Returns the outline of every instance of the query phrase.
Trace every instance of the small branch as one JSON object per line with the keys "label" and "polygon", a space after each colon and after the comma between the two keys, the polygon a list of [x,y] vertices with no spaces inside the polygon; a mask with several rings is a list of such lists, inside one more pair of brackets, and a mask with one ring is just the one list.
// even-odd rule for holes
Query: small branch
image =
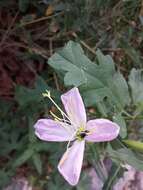
{"label": "small branch", "polygon": [[111,188],[112,184],[116,178],[121,168],[120,164],[116,169],[113,176],[111,177],[108,184],[107,185],[106,189],[109,190]]}
{"label": "small branch", "polygon": [[50,19],[54,17],[56,17],[64,13],[62,12],[55,14],[50,16],[42,17],[32,21],[20,24],[20,26],[25,26],[38,23],[39,22],[44,21]]}
{"label": "small branch", "polygon": [[56,73],[54,71],[53,76],[57,90],[60,91],[60,85],[59,85]]}
{"label": "small branch", "polygon": [[19,10],[15,15],[10,24],[8,27],[8,28],[2,38],[1,43],[0,41],[0,46],[2,46],[4,42],[5,42],[9,35],[11,29],[14,24],[19,13]]}
{"label": "small branch", "polygon": [[114,48],[103,48],[102,51],[115,52],[122,51],[122,49],[120,48],[112,49]]}
{"label": "small branch", "polygon": [[76,38],[78,38],[80,43],[86,48],[93,54],[96,55],[96,51],[87,44],[82,40],[81,41],[75,32],[73,32],[72,35],[73,36]]}

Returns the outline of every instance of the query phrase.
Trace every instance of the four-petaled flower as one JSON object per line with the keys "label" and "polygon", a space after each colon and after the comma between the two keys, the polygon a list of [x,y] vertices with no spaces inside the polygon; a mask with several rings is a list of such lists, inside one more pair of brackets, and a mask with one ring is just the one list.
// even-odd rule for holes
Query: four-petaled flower
{"label": "four-petaled flower", "polygon": [[[92,142],[99,142],[110,141],[114,139],[118,136],[120,127],[115,123],[107,119],[96,119],[87,121],[85,109],[82,99],[78,90],[79,89],[75,87],[66,93],[61,96],[61,99],[66,111],[67,115],[62,113],[65,119],[63,122],[58,120],[56,121],[49,119],[42,119],[38,120],[34,127],[35,127],[35,133],[41,140],[50,141],[58,141],[60,142],[65,141],[69,141],[68,145],[73,142],[72,146],[68,146],[66,151],[60,161],[58,167],[58,169],[61,174],[71,185],[75,185],[78,183],[81,171],[82,164],[85,145],[85,141]],[[69,122],[65,122],[68,117]]]}

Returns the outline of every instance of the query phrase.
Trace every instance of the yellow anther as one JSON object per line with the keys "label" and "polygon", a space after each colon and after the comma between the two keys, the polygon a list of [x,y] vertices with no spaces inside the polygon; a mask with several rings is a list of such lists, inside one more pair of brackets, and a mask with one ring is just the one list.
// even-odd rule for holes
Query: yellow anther
{"label": "yellow anther", "polygon": [[86,134],[89,135],[93,134],[93,133],[97,130],[93,129],[92,130],[88,130],[90,131]]}
{"label": "yellow anther", "polygon": [[46,90],[46,93],[42,93],[43,97],[51,97],[50,92],[51,91]]}

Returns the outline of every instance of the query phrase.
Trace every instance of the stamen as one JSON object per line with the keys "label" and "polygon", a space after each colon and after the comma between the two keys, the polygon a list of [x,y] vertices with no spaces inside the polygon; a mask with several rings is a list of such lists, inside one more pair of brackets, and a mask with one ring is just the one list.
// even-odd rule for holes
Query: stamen
{"label": "stamen", "polygon": [[84,139],[86,135],[87,136],[89,133],[89,131],[84,129],[83,127],[80,127],[76,134],[76,138],[80,141]]}
{"label": "stamen", "polygon": [[[71,125],[72,125],[72,126],[76,132],[77,128],[71,120],[69,119],[68,123]],[[67,122],[67,121],[64,115],[61,113],[63,118],[63,121],[66,122]]]}
{"label": "stamen", "polygon": [[52,98],[50,94],[50,91],[46,90],[46,93],[42,93],[42,94],[44,97],[48,97],[51,101],[56,107],[60,112],[63,116],[64,115],[71,123],[70,119],[61,109]]}
{"label": "stamen", "polygon": [[[65,120],[62,119],[57,116],[51,111],[50,112],[50,113],[54,118],[55,121],[60,122],[60,125],[66,129],[70,134],[71,132],[68,126],[66,126],[67,122],[68,123],[70,122],[66,120],[66,123]],[[61,122],[63,122],[64,120],[65,125]]]}
{"label": "stamen", "polygon": [[50,92],[51,91],[46,90],[46,93],[42,93],[42,94],[44,97],[48,97],[51,101],[56,107],[60,112],[61,113],[63,117],[63,121],[68,121],[66,120],[64,119],[66,118],[70,121],[68,123],[72,124],[72,128],[73,126],[76,131],[76,128],[70,119],[62,110],[56,103],[52,98]]}
{"label": "stamen", "polygon": [[97,130],[93,129],[91,131],[90,129],[87,133],[87,135],[91,135],[92,134]]}
{"label": "stamen", "polygon": [[[48,97],[51,101],[56,107],[60,112],[62,114],[63,118],[63,119],[62,119],[57,116],[51,111],[50,112],[53,117],[58,121],[60,122],[61,121],[65,121],[63,122],[67,123],[71,124],[75,131],[72,135],[69,141],[68,142],[67,147],[67,151],[73,138],[76,134],[79,129],[77,128],[73,125],[71,120],[70,119],[61,109],[52,98],[50,92],[51,91],[46,90],[46,93],[42,93],[42,94],[44,97]],[[70,132],[71,132],[70,129],[61,123],[61,125],[65,128]],[[64,119],[67,118],[69,120]]]}
{"label": "stamen", "polygon": [[50,114],[54,117],[55,120],[63,122],[70,124],[70,121],[63,119],[60,118],[51,111],[50,110]]}
{"label": "stamen", "polygon": [[59,121],[62,121],[62,119],[57,116],[51,111],[50,112],[50,113],[53,117]]}

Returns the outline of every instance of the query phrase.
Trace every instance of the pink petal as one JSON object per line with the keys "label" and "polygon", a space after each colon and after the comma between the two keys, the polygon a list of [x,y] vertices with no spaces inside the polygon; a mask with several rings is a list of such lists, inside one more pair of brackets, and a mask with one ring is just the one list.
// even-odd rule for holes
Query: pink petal
{"label": "pink petal", "polygon": [[110,141],[114,139],[118,136],[120,128],[117,124],[109,120],[105,119],[94,119],[96,120],[91,120],[87,122],[87,128],[85,129],[89,130],[89,135],[88,135],[84,138],[88,141],[95,142],[99,142]]}
{"label": "pink petal", "polygon": [[[42,140],[47,141],[67,141],[71,140],[72,134],[73,134],[72,131],[72,126],[68,125],[65,123],[60,122],[49,119],[41,119],[39,120],[38,120],[34,126],[35,130],[35,134],[38,135],[36,136]],[[69,130],[67,130],[63,127],[65,126],[68,127]]]}
{"label": "pink petal", "polygon": [[69,91],[61,96],[61,99],[65,108],[66,111],[72,123],[72,125],[75,125],[76,127],[85,126],[86,122],[86,114],[85,109],[82,98],[81,98],[78,88],[75,87],[73,88]]}
{"label": "pink petal", "polygon": [[58,168],[59,171],[63,177],[67,180],[69,184],[74,186],[75,185],[78,183],[81,171],[83,159],[84,149],[85,145],[85,141],[84,140],[82,141],[75,141],[71,148],[68,149],[64,154],[59,163]]}

